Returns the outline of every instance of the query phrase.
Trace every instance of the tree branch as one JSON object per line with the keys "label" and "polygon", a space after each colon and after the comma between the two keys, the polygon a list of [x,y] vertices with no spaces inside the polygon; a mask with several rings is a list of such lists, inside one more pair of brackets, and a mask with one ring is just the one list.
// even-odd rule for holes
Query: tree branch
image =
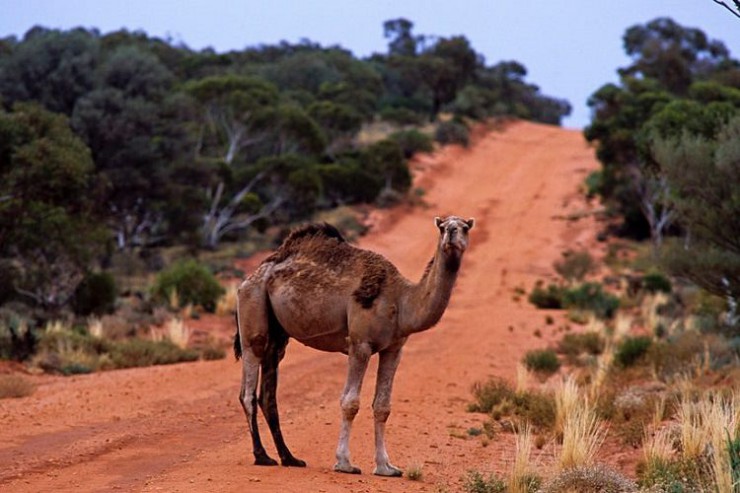
{"label": "tree branch", "polygon": [[[736,12],[728,5],[723,1],[721,0],[713,0],[713,2],[724,7],[726,9],[732,14],[738,18],[740,18],[740,13]],[[736,8],[740,9],[740,2],[732,2],[736,4]]]}

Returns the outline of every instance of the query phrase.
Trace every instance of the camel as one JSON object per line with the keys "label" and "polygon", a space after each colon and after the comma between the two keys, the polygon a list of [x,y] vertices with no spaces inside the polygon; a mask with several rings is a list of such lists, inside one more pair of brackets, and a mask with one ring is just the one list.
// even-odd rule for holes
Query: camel
{"label": "camel", "polygon": [[[403,277],[392,263],[379,254],[350,245],[336,228],[326,223],[303,226],[291,233],[277,250],[262,263],[238,288],[234,349],[236,358],[242,358],[242,381],[239,399],[246,414],[256,465],[278,465],[264,450],[257,427],[256,406],[262,408],[283,466],[305,467],[306,463],[294,457],[286,445],[280,429],[276,395],[278,367],[290,337],[317,350],[348,354],[348,375],[340,400],[342,419],[334,471],[358,474],[362,471],[350,461],[349,441],[353,421],[359,409],[361,387],[370,357],[378,352],[379,360],[375,393],[372,405],[375,425],[375,474],[382,476],[402,476],[402,471],[391,464],[385,445],[385,426],[391,411],[390,404],[393,380],[400,360],[401,350],[410,335],[433,327],[440,319],[447,306],[475,220],[450,216],[434,219],[439,232],[438,246],[419,283],[413,284]],[[260,384],[259,400],[256,394],[258,379]]]}

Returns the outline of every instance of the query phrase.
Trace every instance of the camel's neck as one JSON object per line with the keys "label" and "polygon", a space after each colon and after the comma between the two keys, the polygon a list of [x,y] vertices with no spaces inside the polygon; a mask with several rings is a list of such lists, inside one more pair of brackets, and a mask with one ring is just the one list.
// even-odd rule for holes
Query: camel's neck
{"label": "camel's neck", "polygon": [[461,257],[450,257],[443,254],[439,248],[419,283],[414,285],[410,285],[403,295],[403,300],[400,306],[399,323],[402,334],[407,335],[429,329],[439,321],[449,302],[450,297],[459,269]]}

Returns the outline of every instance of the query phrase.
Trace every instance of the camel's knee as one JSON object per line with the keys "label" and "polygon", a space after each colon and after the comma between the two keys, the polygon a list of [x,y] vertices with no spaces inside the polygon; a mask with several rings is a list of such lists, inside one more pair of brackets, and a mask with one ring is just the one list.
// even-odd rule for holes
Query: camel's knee
{"label": "camel's knee", "polygon": [[349,396],[347,397],[343,397],[340,402],[341,407],[344,417],[349,420],[353,420],[359,411],[360,405],[360,401],[359,396]]}
{"label": "camel's knee", "polygon": [[386,422],[391,413],[391,408],[389,404],[374,404],[373,408],[374,420],[382,422]]}

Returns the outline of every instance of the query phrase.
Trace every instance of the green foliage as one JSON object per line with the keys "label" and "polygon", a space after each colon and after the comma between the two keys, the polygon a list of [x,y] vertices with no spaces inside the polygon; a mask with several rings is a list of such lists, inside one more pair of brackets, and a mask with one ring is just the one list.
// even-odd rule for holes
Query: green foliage
{"label": "green foliage", "polygon": [[401,148],[403,154],[406,159],[411,158],[414,154],[421,153],[428,153],[433,151],[434,148],[433,139],[426,134],[414,129],[395,132],[388,137],[398,143]]}
{"label": "green foliage", "polygon": [[596,265],[592,257],[588,251],[578,251],[568,250],[562,253],[562,259],[554,263],[554,267],[557,273],[564,279],[570,283],[583,280],[585,276],[592,272],[596,269]]}
{"label": "green foliage", "polygon": [[710,468],[706,462],[706,458],[701,458],[698,462],[683,459],[673,460],[654,460],[649,463],[642,462],[638,464],[637,471],[638,483],[641,487],[668,493],[687,493],[695,491],[705,491],[711,488],[708,479],[710,475],[706,469]]}
{"label": "green foliage", "polygon": [[615,354],[615,361],[623,367],[628,367],[633,365],[639,361],[648,351],[652,344],[652,339],[647,336],[636,336],[634,337],[625,337],[618,345]]}
{"label": "green foliage", "polygon": [[736,485],[740,484],[740,437],[731,437],[728,431],[727,442],[727,452],[730,457],[730,463],[732,479],[732,484]]}
{"label": "green foliage", "polygon": [[563,301],[564,289],[559,286],[554,284],[549,284],[546,289],[542,287],[542,283],[538,282],[533,289],[528,298],[529,301],[538,308],[543,309],[559,309],[563,307]]}
{"label": "green foliage", "polygon": [[72,307],[77,315],[87,316],[93,314],[98,316],[103,314],[112,312],[115,306],[117,295],[117,289],[114,277],[110,273],[104,272],[98,273],[89,273],[80,283],[77,287],[72,303]]}
{"label": "green foliage", "polygon": [[468,412],[480,412],[489,414],[494,420],[500,420],[505,417],[510,417],[516,420],[514,427],[518,429],[527,423],[539,430],[547,430],[553,427],[555,420],[555,401],[551,395],[535,391],[515,392],[508,382],[499,378],[492,378],[484,383],[476,383],[472,390],[476,400],[468,406]]}
{"label": "green foliage", "polygon": [[381,120],[403,126],[408,125],[420,125],[424,122],[424,117],[418,113],[408,108],[400,107],[386,107],[381,110],[380,114]]}
{"label": "green foliage", "polygon": [[654,156],[663,168],[674,191],[673,202],[682,222],[691,232],[691,241],[687,244],[670,246],[662,262],[672,274],[689,278],[704,289],[721,296],[730,295],[736,299],[740,298],[740,199],[737,192],[737,185],[740,181],[740,117],[736,117],[720,129],[716,139],[685,134],[679,138],[656,139],[654,146]]}
{"label": "green foliage", "polygon": [[[714,137],[717,129],[737,112],[737,90],[731,82],[740,72],[736,61],[730,58],[728,50],[721,42],[709,39],[701,30],[684,27],[667,18],[659,18],[645,24],[629,27],[624,36],[624,49],[632,59],[632,64],[619,70],[620,84],[607,84],[598,89],[589,100],[594,117],[584,134],[588,140],[597,143],[597,156],[602,163],[601,178],[590,190],[597,190],[611,212],[622,216],[623,221],[614,232],[642,240],[651,233],[649,223],[653,222],[653,236],[658,223],[650,215],[670,208],[669,194],[655,195],[650,192],[652,184],[663,182],[665,162],[653,156],[651,148],[654,139],[684,139],[684,132],[710,139]],[[674,222],[683,223],[683,218],[674,218]]]}
{"label": "green foliage", "polygon": [[439,123],[436,129],[434,139],[442,145],[457,144],[466,147],[469,145],[469,130],[465,124],[452,120]]}
{"label": "green foliage", "polygon": [[555,351],[548,349],[542,350],[532,350],[527,352],[523,360],[523,362],[527,368],[531,371],[537,372],[549,375],[558,371],[560,367],[560,362]]}
{"label": "green foliage", "polygon": [[664,293],[671,293],[672,289],[672,284],[669,278],[662,274],[657,272],[645,274],[642,280],[642,285],[643,289],[651,293],[663,292]]}
{"label": "green foliage", "polygon": [[493,473],[490,474],[486,477],[478,471],[468,471],[467,475],[463,478],[463,488],[466,493],[504,493],[506,490],[506,486],[505,482]]}
{"label": "green foliage", "polygon": [[195,351],[182,349],[173,343],[167,340],[159,341],[152,341],[141,339],[131,339],[117,343],[111,348],[110,356],[116,368],[125,368],[172,364],[181,362],[194,361],[198,359],[198,353]]}
{"label": "green foliage", "polygon": [[600,284],[596,283],[584,283],[579,286],[565,291],[563,295],[563,307],[592,311],[598,318],[609,319],[613,317],[619,305],[619,299],[615,296],[608,293],[604,292]]}
{"label": "green foliage", "polygon": [[585,332],[581,333],[566,333],[558,343],[557,350],[566,357],[569,362],[576,362],[583,353],[592,356],[597,356],[603,352],[606,343],[604,338],[598,332]]}
{"label": "green foliage", "polygon": [[190,304],[201,306],[209,312],[214,312],[218,299],[223,295],[224,290],[209,269],[193,259],[180,261],[159,273],[152,288],[152,295],[160,302],[167,302],[176,291],[181,307]]}

